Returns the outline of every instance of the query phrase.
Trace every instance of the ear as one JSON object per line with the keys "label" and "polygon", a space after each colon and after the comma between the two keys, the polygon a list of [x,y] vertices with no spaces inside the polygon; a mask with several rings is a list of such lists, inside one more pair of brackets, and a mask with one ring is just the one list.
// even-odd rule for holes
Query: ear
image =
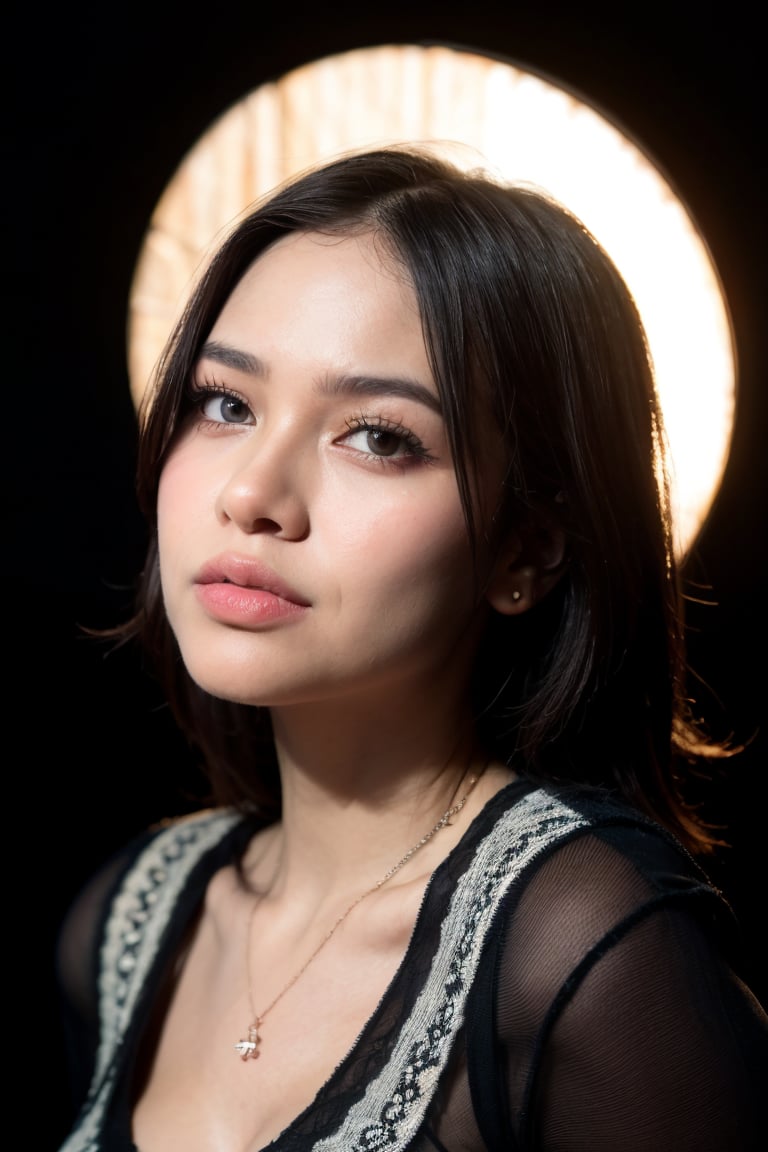
{"label": "ear", "polygon": [[516,615],[526,611],[544,597],[558,582],[566,566],[565,532],[553,521],[532,526],[522,527],[510,533],[502,545],[492,569],[486,590],[486,599],[495,610],[505,615]]}

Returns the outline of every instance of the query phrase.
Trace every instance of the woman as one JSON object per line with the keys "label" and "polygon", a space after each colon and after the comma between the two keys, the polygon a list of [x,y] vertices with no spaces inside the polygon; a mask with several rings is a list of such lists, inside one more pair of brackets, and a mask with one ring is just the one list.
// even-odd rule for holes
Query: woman
{"label": "woman", "polygon": [[287,184],[240,221],[212,260],[170,340],[142,415],[138,488],[152,537],[135,617],[118,634],[141,637],[153,656],[180,727],[204,757],[212,784],[211,808],[152,829],[114,858],[77,901],[61,936],[60,967],[82,1108],[63,1150],[126,1152],[397,1149],[718,1150],[754,1149],[766,1129],[757,1106],[768,1046],[768,1018],[740,978],[728,908],[696,861],[718,843],[687,795],[689,764],[728,753],[699,732],[689,713],[681,602],[663,466],[663,430],[644,333],[632,300],[613,265],[581,223],[540,193],[457,171],[426,152],[403,146],[343,157]]}

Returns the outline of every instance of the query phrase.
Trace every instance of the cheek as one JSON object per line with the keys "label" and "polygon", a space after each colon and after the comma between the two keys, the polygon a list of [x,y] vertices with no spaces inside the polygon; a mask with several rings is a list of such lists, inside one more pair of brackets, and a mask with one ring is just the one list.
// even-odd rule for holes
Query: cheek
{"label": "cheek", "polygon": [[412,498],[397,500],[377,508],[375,517],[367,508],[349,508],[349,514],[336,524],[337,553],[342,560],[344,569],[352,574],[360,596],[364,595],[363,584],[367,587],[370,595],[380,594],[383,603],[422,598],[436,606],[447,597],[454,601],[459,598],[471,602],[473,583],[472,557],[462,510],[458,497],[426,502],[414,494]]}
{"label": "cheek", "polygon": [[179,522],[184,510],[182,497],[185,490],[184,486],[180,481],[180,470],[172,457],[165,465],[161,474],[158,487],[157,504],[158,534],[161,558],[163,554],[164,544]]}
{"label": "cheek", "polygon": [[204,514],[205,500],[205,489],[202,470],[191,466],[185,453],[176,453],[167,460],[160,477],[157,500],[158,540],[161,570],[177,557],[185,542],[191,540],[191,531]]}

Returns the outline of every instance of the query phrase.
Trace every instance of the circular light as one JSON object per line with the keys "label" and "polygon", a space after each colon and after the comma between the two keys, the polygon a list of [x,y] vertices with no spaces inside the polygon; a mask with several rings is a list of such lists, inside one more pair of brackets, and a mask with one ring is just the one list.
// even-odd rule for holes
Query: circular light
{"label": "circular light", "polygon": [[401,45],[357,50],[315,61],[253,91],[218,118],[182,161],[156,207],[138,259],[131,291],[128,324],[128,366],[132,398],[138,406],[164,342],[208,253],[250,204],[290,176],[342,151],[406,140],[431,142],[462,167],[484,167],[503,178],[542,187],[578,215],[612,257],[634,296],[647,331],[668,436],[677,550],[684,556],[707,515],[722,478],[730,445],[735,405],[735,358],[730,321],[717,273],[705,243],[683,203],[644,151],[583,99],[552,80],[497,59],[450,47]]}

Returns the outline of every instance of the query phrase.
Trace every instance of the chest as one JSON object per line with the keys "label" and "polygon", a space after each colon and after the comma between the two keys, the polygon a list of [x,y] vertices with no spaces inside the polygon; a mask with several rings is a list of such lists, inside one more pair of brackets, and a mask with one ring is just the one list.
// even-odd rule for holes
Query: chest
{"label": "chest", "polygon": [[[141,1152],[197,1152],[215,1147],[223,1152],[256,1152],[278,1136],[314,1099],[353,1047],[382,1000],[406,955],[419,901],[405,895],[402,908],[385,907],[386,930],[378,930],[371,912],[344,923],[317,949],[317,931],[300,940],[264,922],[246,935],[247,916],[237,902],[227,910],[232,929],[223,933],[221,910],[203,915],[183,953],[176,962],[155,1005],[151,1027],[145,1031],[133,1117],[134,1137]],[[258,1033],[249,1030],[259,1017]]]}

